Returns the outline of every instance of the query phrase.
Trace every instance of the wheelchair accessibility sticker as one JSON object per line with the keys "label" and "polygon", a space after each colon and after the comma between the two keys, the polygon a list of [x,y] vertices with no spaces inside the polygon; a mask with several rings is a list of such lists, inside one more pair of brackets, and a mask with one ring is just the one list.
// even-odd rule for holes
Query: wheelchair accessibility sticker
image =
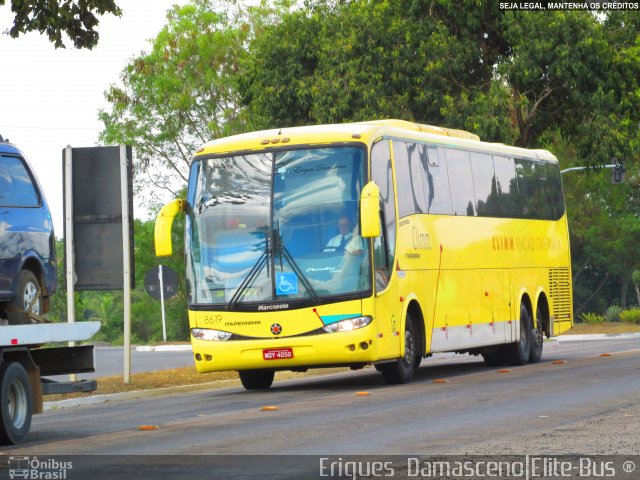
{"label": "wheelchair accessibility sticker", "polygon": [[289,272],[283,273],[276,273],[276,295],[290,295],[298,293],[298,279],[295,273]]}

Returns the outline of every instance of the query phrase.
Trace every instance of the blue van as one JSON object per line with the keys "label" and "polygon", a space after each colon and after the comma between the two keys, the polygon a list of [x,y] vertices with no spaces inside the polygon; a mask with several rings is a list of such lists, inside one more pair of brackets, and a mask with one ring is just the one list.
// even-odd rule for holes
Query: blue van
{"label": "blue van", "polygon": [[55,249],[55,238],[51,215],[41,188],[22,152],[17,147],[0,137],[0,323],[10,325],[37,323],[49,308],[49,300],[57,288],[57,279]]}

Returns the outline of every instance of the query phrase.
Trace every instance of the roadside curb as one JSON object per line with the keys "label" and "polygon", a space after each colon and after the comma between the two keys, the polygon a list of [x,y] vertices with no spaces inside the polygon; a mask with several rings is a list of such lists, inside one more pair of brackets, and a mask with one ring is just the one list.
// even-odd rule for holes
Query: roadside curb
{"label": "roadside curb", "polygon": [[558,336],[552,338],[560,342],[581,341],[588,341],[607,340],[618,339],[622,340],[633,339],[640,339],[640,333],[613,333],[609,334],[582,334],[570,335],[572,334]]}
{"label": "roadside curb", "polygon": [[225,386],[240,386],[240,379],[228,379],[198,384],[184,385],[143,390],[137,390],[119,393],[95,395],[79,398],[73,398],[48,402],[44,402],[44,411],[54,411],[66,408],[80,406],[87,406],[124,400],[131,400],[165,395],[179,393],[193,393],[212,389],[225,384]]}

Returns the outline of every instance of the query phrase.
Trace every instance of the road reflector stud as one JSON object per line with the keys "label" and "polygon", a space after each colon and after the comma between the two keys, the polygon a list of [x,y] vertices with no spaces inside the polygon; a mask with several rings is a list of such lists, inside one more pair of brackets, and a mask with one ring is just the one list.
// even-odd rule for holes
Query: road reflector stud
{"label": "road reflector stud", "polygon": [[355,394],[355,396],[370,396],[371,394],[370,392],[364,391],[360,391]]}
{"label": "road reflector stud", "polygon": [[260,408],[260,411],[278,411],[279,409],[279,407],[275,406],[264,406]]}
{"label": "road reflector stud", "polygon": [[496,371],[498,372],[496,373],[511,373],[511,369],[500,369]]}
{"label": "road reflector stud", "polygon": [[449,383],[449,380],[445,379],[436,379],[432,382],[438,384],[444,384]]}
{"label": "road reflector stud", "polygon": [[139,431],[153,431],[158,429],[158,426],[154,425],[140,425],[142,426],[138,426],[137,429]]}
{"label": "road reflector stud", "polygon": [[555,365],[560,365],[567,364],[567,361],[565,360],[555,360],[551,363]]}
{"label": "road reflector stud", "polygon": [[610,357],[613,355],[610,353],[604,353],[599,356],[603,357]]}

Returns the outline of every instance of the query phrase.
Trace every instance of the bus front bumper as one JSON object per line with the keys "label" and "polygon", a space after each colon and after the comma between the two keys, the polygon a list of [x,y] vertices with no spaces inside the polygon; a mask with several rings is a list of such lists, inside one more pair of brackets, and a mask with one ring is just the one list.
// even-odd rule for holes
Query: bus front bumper
{"label": "bus front bumper", "polygon": [[269,339],[214,341],[208,341],[192,338],[192,345],[196,368],[201,373],[232,370],[270,369],[286,369],[303,367],[348,365],[368,363],[377,360],[376,355],[377,348],[375,331],[371,328],[367,327],[355,331]]}

